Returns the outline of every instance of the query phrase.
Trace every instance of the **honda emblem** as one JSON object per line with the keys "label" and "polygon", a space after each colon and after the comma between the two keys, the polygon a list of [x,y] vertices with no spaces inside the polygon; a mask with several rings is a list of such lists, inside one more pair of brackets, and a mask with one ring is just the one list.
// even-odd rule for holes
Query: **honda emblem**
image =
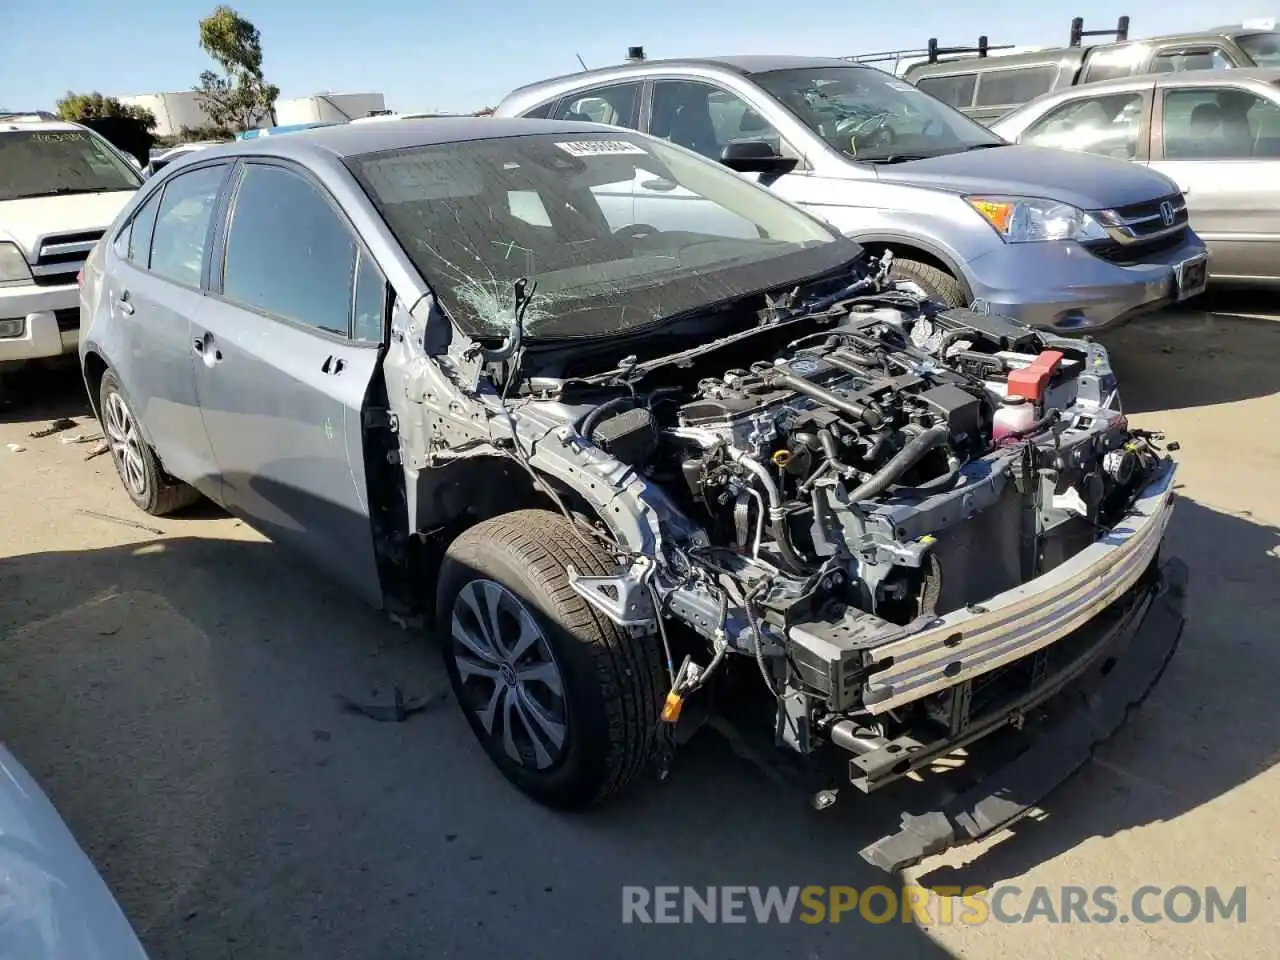
{"label": "honda emblem", "polygon": [[1160,205],[1160,215],[1164,226],[1168,227],[1173,226],[1175,219],[1175,215],[1173,205],[1168,201],[1163,201]]}

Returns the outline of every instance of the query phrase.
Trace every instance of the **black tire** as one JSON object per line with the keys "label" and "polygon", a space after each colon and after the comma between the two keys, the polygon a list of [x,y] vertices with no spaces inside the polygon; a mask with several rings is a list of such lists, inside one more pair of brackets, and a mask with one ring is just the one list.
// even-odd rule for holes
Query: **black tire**
{"label": "black tire", "polygon": [[[115,374],[109,370],[104,373],[99,388],[99,419],[116,469],[127,494],[138,508],[153,516],[164,516],[192,505],[202,497],[195,489],[168,476],[161,467],[154,453],[140,431],[136,415]],[[122,427],[118,417],[121,409],[132,424],[133,438],[128,447],[136,457],[136,461],[122,453],[118,442]]]}
{"label": "black tire", "polygon": [[[652,636],[635,638],[595,611],[570,587],[565,569],[571,564],[582,575],[607,575],[613,566],[608,554],[584,542],[561,515],[543,510],[522,510],[494,518],[466,530],[448,547],[437,584],[437,618],[450,683],[472,730],[502,774],[522,791],[548,806],[572,809],[590,806],[623,788],[652,760],[658,740],[659,713],[667,685],[658,643]],[[565,738],[552,764],[535,770],[531,746],[522,748],[523,762],[514,761],[504,749],[497,718],[487,730],[477,710],[486,693],[464,685],[458,655],[472,651],[456,639],[453,624],[455,603],[465,607],[464,591],[490,590],[495,582],[532,614],[560,672]],[[518,674],[508,668],[502,682],[514,681]],[[495,692],[487,700],[491,706],[499,702]]]}
{"label": "black tire", "polygon": [[969,306],[969,300],[962,285],[952,275],[941,269],[918,261],[895,258],[890,271],[890,279],[914,281],[934,300],[950,308]]}

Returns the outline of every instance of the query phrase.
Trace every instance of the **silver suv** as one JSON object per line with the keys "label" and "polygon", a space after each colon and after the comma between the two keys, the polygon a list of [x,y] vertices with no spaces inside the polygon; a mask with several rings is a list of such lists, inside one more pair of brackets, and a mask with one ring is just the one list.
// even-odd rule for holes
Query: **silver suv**
{"label": "silver suv", "polygon": [[518,89],[500,102],[495,115],[602,122],[641,130],[727,164],[827,220],[874,253],[894,251],[896,278],[914,280],[929,296],[955,307],[968,304],[1061,332],[1086,333],[1108,328],[1146,311],[1201,293],[1207,278],[1205,246],[1189,227],[1185,201],[1176,184],[1160,173],[1103,158],[1014,146],[919,89],[878,70],[834,58],[742,56],[725,58],[634,62],[552,79]]}

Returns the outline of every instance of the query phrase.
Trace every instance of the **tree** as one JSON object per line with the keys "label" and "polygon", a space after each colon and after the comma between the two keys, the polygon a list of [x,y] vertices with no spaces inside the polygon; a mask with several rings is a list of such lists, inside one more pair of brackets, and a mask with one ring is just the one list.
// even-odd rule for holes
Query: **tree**
{"label": "tree", "polygon": [[124,118],[141,122],[147,131],[154,130],[157,122],[152,112],[144,108],[122,104],[119,99],[103,95],[96,91],[89,93],[75,93],[69,90],[64,97],[56,102],[58,116],[62,119],[77,122],[93,119]]}
{"label": "tree", "polygon": [[228,6],[220,5],[210,15],[199,22],[200,47],[218,64],[222,71],[205,70],[200,76],[200,84],[195,88],[213,126],[244,130],[255,126],[265,117],[275,122],[274,105],[279,93],[279,88],[266,82],[262,69],[262,54],[260,33],[253,24]]}

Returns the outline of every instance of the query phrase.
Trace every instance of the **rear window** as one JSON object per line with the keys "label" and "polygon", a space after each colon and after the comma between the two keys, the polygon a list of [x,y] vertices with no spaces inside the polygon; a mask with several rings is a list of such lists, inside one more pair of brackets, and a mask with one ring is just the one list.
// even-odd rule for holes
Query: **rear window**
{"label": "rear window", "polygon": [[1271,32],[1239,36],[1235,38],[1236,42],[1258,67],[1280,67],[1280,33]]}
{"label": "rear window", "polygon": [[136,190],[141,184],[140,175],[101,138],[87,130],[37,130],[0,133],[0,200],[8,200],[65,194]]}
{"label": "rear window", "polygon": [[953,107],[964,108],[972,105],[976,83],[976,74],[969,73],[943,76],[935,76],[922,78],[915,84],[920,90]]}
{"label": "rear window", "polygon": [[1049,65],[986,71],[980,74],[976,97],[976,106],[996,106],[1021,105],[1051,90],[1057,77],[1057,68]]}

